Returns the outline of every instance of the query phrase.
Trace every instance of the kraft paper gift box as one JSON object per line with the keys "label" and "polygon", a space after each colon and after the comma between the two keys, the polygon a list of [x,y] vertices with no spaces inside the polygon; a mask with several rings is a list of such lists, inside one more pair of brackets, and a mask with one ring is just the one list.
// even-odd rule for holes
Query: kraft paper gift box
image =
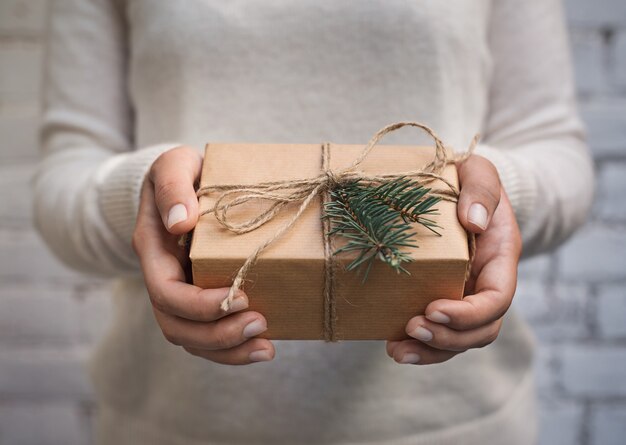
{"label": "kraft paper gift box", "polygon": [[[376,259],[364,284],[361,273],[344,269],[356,256],[356,252],[343,252],[335,256],[336,265],[334,302],[335,311],[333,340],[395,340],[407,338],[405,327],[409,319],[423,313],[428,304],[438,298],[462,299],[469,256],[467,234],[458,221],[455,202],[441,201],[435,205],[439,214],[432,217],[441,228],[438,236],[417,223],[413,223],[419,248],[408,248],[413,261],[402,264],[411,274],[397,273],[388,264]],[[247,275],[243,289],[249,297],[249,308],[266,316],[268,328],[260,337],[275,339],[324,339],[325,306],[323,293],[325,276],[324,245],[321,219],[323,195],[317,195],[290,230],[263,251]],[[209,143],[206,147],[200,186],[230,184],[254,184],[266,181],[293,180],[319,176],[322,168],[322,144],[281,144]],[[212,213],[201,216],[193,233],[190,250],[193,283],[203,288],[229,287],[242,264],[255,249],[291,219],[300,203],[290,203],[275,218],[253,231],[242,234],[233,233],[221,225]],[[367,174],[394,173],[421,168],[433,159],[435,147],[391,145],[377,145],[358,167]],[[362,145],[330,144],[330,168],[334,170],[348,167],[364,149]],[[259,200],[231,208],[229,217],[235,220],[245,220],[267,208],[268,203]],[[219,191],[200,197],[200,212],[213,207]],[[457,187],[458,181],[455,164],[445,166],[442,176]],[[334,248],[340,247],[346,242],[340,235],[334,238]],[[439,181],[435,181],[428,187],[436,187]]]}

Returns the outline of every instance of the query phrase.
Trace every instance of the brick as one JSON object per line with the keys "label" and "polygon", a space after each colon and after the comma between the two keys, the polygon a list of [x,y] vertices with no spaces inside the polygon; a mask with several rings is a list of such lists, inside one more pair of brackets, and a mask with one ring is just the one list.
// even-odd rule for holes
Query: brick
{"label": "brick", "polygon": [[612,397],[626,397],[626,385],[624,385],[624,377],[626,373],[626,347],[614,346],[608,346],[600,344],[579,344],[563,346],[560,351],[561,357],[562,385],[564,390],[571,395],[593,398]]}
{"label": "brick", "polygon": [[41,346],[68,345],[76,344],[79,338],[79,328],[80,320],[79,304],[73,296],[73,292],[71,288],[52,289],[47,286],[28,286],[4,286],[0,288],[0,344],[11,345],[37,345]]}
{"label": "brick", "polygon": [[623,445],[626,437],[626,404],[612,404],[604,404],[593,407],[591,417],[591,439],[590,441],[591,445]]}
{"label": "brick", "polygon": [[93,279],[72,270],[65,266],[54,257],[37,233],[31,230],[23,231],[0,231],[0,278],[0,282],[10,282],[19,281],[37,283],[47,282],[62,283],[86,283]]}
{"label": "brick", "polygon": [[0,165],[6,165],[7,162],[20,162],[37,159],[39,153],[38,132],[38,119],[34,114],[25,116],[19,115],[0,115],[0,147]]}
{"label": "brick", "polygon": [[82,340],[91,344],[97,343],[107,331],[112,321],[112,301],[111,296],[112,288],[110,284],[104,282],[95,286],[90,286],[80,293],[78,309],[80,312],[80,335]]}
{"label": "brick", "polygon": [[3,109],[11,109],[11,107],[25,102],[34,103],[38,101],[40,88],[40,79],[42,67],[42,56],[40,46],[35,44],[2,44],[0,47],[0,103]]}
{"label": "brick", "polygon": [[0,200],[3,204],[0,208],[0,228],[22,228],[31,226],[33,201],[31,180],[35,171],[35,163],[13,165],[3,164],[0,168]]}
{"label": "brick", "polygon": [[539,314],[532,324],[536,335],[540,341],[547,341],[551,342],[555,341],[581,339],[589,337],[589,324],[587,318],[587,308],[589,300],[589,290],[587,286],[579,285],[567,285],[559,284],[549,293],[545,309],[545,313]]}
{"label": "brick", "polygon": [[581,30],[570,33],[571,48],[573,59],[572,59],[575,76],[576,85],[578,92],[583,94],[604,92],[607,88],[607,69],[604,59],[604,41],[600,32],[596,30],[588,31]]}
{"label": "brick", "polygon": [[588,133],[588,142],[595,156],[599,157],[606,156],[614,156],[625,157],[626,153],[626,101],[620,100],[618,101],[605,101],[586,103],[581,108],[581,115],[586,124]]}
{"label": "brick", "polygon": [[621,87],[626,88],[626,31],[622,29],[622,31],[618,33],[615,40],[614,51],[614,56],[615,68],[614,72],[615,78],[615,83]]}
{"label": "brick", "polygon": [[8,445],[84,445],[91,442],[84,425],[84,421],[76,404],[70,403],[46,403],[24,402],[0,403],[0,443]]}
{"label": "brick", "polygon": [[586,286],[578,285],[559,285],[548,288],[539,281],[519,280],[517,289],[513,304],[530,324],[539,340],[543,342],[549,341],[578,339],[588,337],[587,309],[589,290]]}
{"label": "brick", "polygon": [[85,366],[89,353],[88,348],[61,348],[57,349],[49,348],[3,348],[0,352],[0,398],[24,399],[89,400],[93,398],[92,389]]}
{"label": "brick", "polygon": [[518,284],[513,302],[513,306],[518,309],[525,319],[532,322],[543,320],[549,312],[549,303],[544,283],[527,280],[520,280]]}
{"label": "brick", "polygon": [[546,280],[549,276],[552,260],[551,256],[544,254],[525,259],[519,263],[518,274],[521,279],[541,280],[542,281]]}
{"label": "brick", "polygon": [[622,230],[618,228],[587,224],[588,225],[558,251],[560,271],[559,278],[578,282],[582,281],[599,282],[622,280],[626,272],[626,238]]}
{"label": "brick", "polygon": [[92,444],[94,441],[94,428],[97,421],[96,417],[98,412],[97,403],[94,401],[81,402],[81,425],[85,433],[85,435],[89,440],[88,444]]}
{"label": "brick", "polygon": [[615,286],[606,286],[601,288],[598,292],[596,317],[597,315],[597,323],[599,334],[602,338],[609,339],[626,339],[626,286],[622,285]]}
{"label": "brick", "polygon": [[545,343],[540,342],[535,350],[534,366],[535,380],[536,387],[540,398],[542,399],[548,397],[554,392],[557,375],[556,373],[555,360],[555,354],[552,346]]}
{"label": "brick", "polygon": [[540,427],[540,436],[539,445],[575,445],[582,444],[582,428],[584,416],[584,409],[582,404],[572,401],[548,400],[542,399],[539,407]]}
{"label": "brick", "polygon": [[566,10],[566,15],[570,25],[598,28],[598,27],[605,28],[623,27],[626,23],[626,3],[622,0],[566,0],[565,4]]}
{"label": "brick", "polygon": [[594,215],[603,220],[611,222],[622,222],[626,221],[626,162],[612,162],[601,169],[598,179],[598,185],[594,211]]}

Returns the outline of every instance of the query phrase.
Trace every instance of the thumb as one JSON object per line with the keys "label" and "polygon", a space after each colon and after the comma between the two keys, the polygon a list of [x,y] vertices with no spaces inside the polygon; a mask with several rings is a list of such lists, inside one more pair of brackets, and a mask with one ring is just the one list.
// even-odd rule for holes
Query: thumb
{"label": "thumb", "polygon": [[477,155],[472,155],[458,166],[459,179],[461,190],[457,208],[459,221],[468,230],[474,233],[479,234],[486,230],[499,203],[501,192],[501,185],[498,173],[494,165],[485,158]]}
{"label": "thumb", "polygon": [[153,164],[150,170],[149,177],[154,185],[155,202],[164,225],[168,232],[177,235],[189,232],[195,227],[198,217],[198,202],[194,185],[200,175],[202,160],[200,153],[189,147],[182,146],[167,151],[160,155]]}

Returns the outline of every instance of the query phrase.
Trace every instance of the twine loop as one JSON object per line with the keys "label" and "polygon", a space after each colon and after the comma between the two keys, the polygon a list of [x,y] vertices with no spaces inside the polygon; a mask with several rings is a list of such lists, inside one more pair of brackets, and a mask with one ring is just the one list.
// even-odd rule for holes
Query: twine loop
{"label": "twine loop", "polygon": [[[443,171],[448,164],[461,162],[471,155],[478,140],[478,134],[474,137],[466,153],[450,157],[444,144],[434,131],[425,125],[417,122],[397,122],[380,129],[370,140],[352,164],[346,168],[334,171],[330,169],[330,143],[322,144],[321,174],[312,178],[261,182],[254,184],[232,184],[203,186],[197,192],[198,197],[221,191],[215,202],[213,207],[202,212],[200,216],[212,213],[220,224],[233,233],[241,234],[253,231],[271,220],[282,211],[285,206],[292,203],[300,203],[299,207],[288,222],[274,233],[272,237],[262,243],[251,253],[237,273],[227,296],[221,303],[221,309],[227,312],[238,290],[242,287],[248,271],[253,266],[261,252],[278,239],[293,226],[316,196],[322,195],[322,205],[330,199],[330,191],[352,181],[364,180],[376,185],[401,177],[411,178],[420,186],[439,180],[445,188],[439,189],[431,189],[428,195],[435,196],[447,201],[457,202],[460,190],[442,176]],[[417,127],[427,133],[435,143],[435,152],[433,160],[421,169],[397,173],[370,175],[356,169],[384,136],[405,126]],[[325,308],[324,337],[327,341],[335,341],[335,317],[334,278],[336,266],[333,255],[332,240],[328,233],[330,229],[328,218],[324,218],[322,224],[325,266],[324,303]],[[251,201],[270,201],[271,205],[266,209],[244,221],[232,222],[228,215],[229,209]],[[467,274],[473,258],[474,242],[473,234],[468,233],[470,252]]]}

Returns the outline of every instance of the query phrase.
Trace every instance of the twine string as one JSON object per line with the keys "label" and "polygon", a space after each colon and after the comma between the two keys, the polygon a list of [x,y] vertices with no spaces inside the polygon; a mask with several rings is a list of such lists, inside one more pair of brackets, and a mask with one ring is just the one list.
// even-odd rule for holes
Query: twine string
{"label": "twine string", "polygon": [[[331,228],[331,222],[329,218],[321,218],[324,249],[324,287],[323,291],[324,313],[324,319],[323,332],[325,341],[336,341],[336,306],[335,302],[336,288],[335,271],[336,273],[336,262],[333,253],[334,249],[333,240],[330,234]],[[328,178],[328,186],[324,188],[322,199],[322,208],[324,202],[329,202],[331,199],[330,191],[339,184],[339,180],[330,169],[330,143],[324,143],[322,147],[322,169]]]}
{"label": "twine string", "polygon": [[[200,216],[213,213],[217,221],[228,230],[237,234],[242,234],[255,230],[274,218],[290,203],[301,203],[289,221],[280,228],[268,239],[255,248],[238,271],[227,296],[220,305],[223,310],[228,310],[238,290],[242,287],[248,272],[265,249],[291,229],[316,196],[321,195],[321,203],[330,201],[330,191],[347,183],[358,180],[378,184],[401,177],[411,178],[419,185],[425,185],[435,181],[440,181],[444,188],[436,189],[432,188],[428,194],[446,201],[457,202],[460,190],[441,175],[448,164],[461,162],[471,155],[478,141],[478,134],[474,137],[468,150],[463,154],[450,157],[444,144],[434,131],[425,125],[417,122],[397,122],[380,129],[369,141],[356,159],[346,168],[334,171],[330,169],[330,143],[322,143],[322,173],[316,177],[292,180],[269,181],[252,184],[236,184],[212,185],[201,187],[197,192],[198,198],[214,192],[221,192],[212,207],[202,212]],[[435,143],[435,153],[432,161],[421,169],[402,172],[372,175],[356,169],[384,136],[406,126],[417,127],[429,135]],[[334,279],[336,267],[334,260],[332,241],[329,235],[330,223],[329,218],[322,218],[325,267],[324,302],[325,311],[324,324],[324,338],[328,341],[335,341],[335,316]],[[249,219],[239,222],[233,222],[229,216],[229,210],[248,201],[271,201],[269,207]],[[467,279],[474,252],[474,234],[468,233],[470,259],[466,273]]]}

